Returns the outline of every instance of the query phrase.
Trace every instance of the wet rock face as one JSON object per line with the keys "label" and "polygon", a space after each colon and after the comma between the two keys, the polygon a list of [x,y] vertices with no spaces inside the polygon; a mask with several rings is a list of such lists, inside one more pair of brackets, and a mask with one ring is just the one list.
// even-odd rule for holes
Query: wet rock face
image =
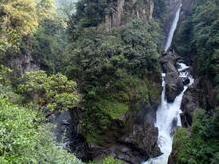
{"label": "wet rock face", "polygon": [[85,162],[92,160],[91,150],[88,144],[83,136],[79,133],[78,124],[78,112],[76,111],[67,111],[65,112],[57,113],[53,115],[49,118],[52,123],[56,126],[54,130],[54,134],[57,142],[70,152],[75,154],[77,157],[78,158]]}
{"label": "wet rock face", "polygon": [[161,155],[161,153],[159,147],[157,146],[157,142],[158,130],[149,124],[148,124],[144,126],[138,125],[134,125],[131,133],[121,138],[119,143],[116,148],[115,146],[113,152],[115,153],[115,157],[122,160],[128,162],[126,163],[138,164],[142,163],[142,162],[147,160],[151,157],[156,157],[160,155]]}
{"label": "wet rock face", "polygon": [[101,147],[96,145],[92,145],[93,159],[98,159],[103,158],[108,155],[112,156],[117,159],[119,159],[131,164],[139,164],[151,158],[161,155],[161,152],[159,148],[157,143],[158,137],[158,129],[154,125],[156,114],[157,105],[153,106],[147,105],[149,106],[143,106],[141,110],[128,113],[124,119],[125,124],[123,135],[119,137],[112,143],[108,143]]}
{"label": "wet rock face", "polygon": [[169,52],[164,56],[162,57],[160,62],[161,62],[163,69],[166,74],[165,78],[166,86],[166,90],[165,95],[168,102],[173,102],[178,95],[183,91],[184,87],[183,81],[182,78],[179,77],[179,74],[176,68],[176,63],[179,58],[174,52]]}
{"label": "wet rock face", "polygon": [[117,141],[121,145],[118,147],[114,148],[115,156],[116,158],[121,159],[130,163],[136,164],[137,163],[142,163],[142,162],[154,157],[161,155],[161,153],[160,148],[159,148],[157,143],[158,137],[158,130],[154,125],[155,120],[156,116],[156,112],[157,106],[155,105],[154,107],[150,106],[146,106],[140,111],[138,113],[130,114],[127,118],[128,123],[127,124],[128,132]]}
{"label": "wet rock face", "polygon": [[197,80],[194,85],[189,88],[185,93],[183,97],[182,104],[181,103],[181,108],[183,113],[181,115],[182,126],[184,127],[188,127],[192,125],[193,115],[194,111],[198,109],[199,105],[199,89],[198,91],[196,84],[197,86]]}
{"label": "wet rock face", "polygon": [[184,87],[183,83],[181,78],[179,78],[178,72],[169,72],[171,73],[167,73],[165,78],[166,84],[166,90],[165,95],[168,102],[173,102],[178,95],[183,91]]}
{"label": "wet rock face", "polygon": [[104,25],[104,26],[107,31],[111,31],[113,28],[117,28],[127,24],[128,23],[135,18],[141,19],[142,21],[147,22],[152,19],[154,8],[154,0],[143,0],[145,1],[139,0],[115,0],[113,4],[112,5],[112,13],[109,14],[105,16],[105,20],[101,26]]}
{"label": "wet rock face", "polygon": [[141,109],[128,113],[124,118],[125,127],[120,125],[120,123],[115,120],[113,124],[113,129],[117,129],[116,131],[120,133],[120,136],[115,136],[114,132],[110,132],[108,136],[107,143],[101,145],[88,145],[84,137],[80,133],[80,127],[78,127],[80,120],[81,115],[80,111],[74,110],[71,112],[67,112],[57,113],[50,116],[49,120],[56,125],[54,133],[57,140],[60,144],[70,152],[75,154],[79,159],[86,162],[91,160],[102,159],[109,155],[113,157],[124,161],[128,163],[135,164],[139,164],[151,158],[161,155],[161,153],[157,143],[158,137],[158,129],[154,125],[156,117],[156,110],[158,105],[150,106],[152,105],[142,105]]}

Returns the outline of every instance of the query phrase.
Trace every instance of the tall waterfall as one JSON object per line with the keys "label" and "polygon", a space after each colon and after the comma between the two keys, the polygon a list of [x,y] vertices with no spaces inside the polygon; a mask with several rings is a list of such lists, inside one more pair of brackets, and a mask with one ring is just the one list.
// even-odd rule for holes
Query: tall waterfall
{"label": "tall waterfall", "polygon": [[177,27],[178,22],[180,17],[180,13],[182,5],[181,2],[179,7],[180,8],[178,8],[175,16],[170,30],[168,36],[164,51],[167,52],[167,51],[170,47],[171,46],[174,34]]}
{"label": "tall waterfall", "polygon": [[[165,75],[163,72],[162,77],[162,85],[163,89],[161,97],[161,103],[159,107],[158,108],[156,115],[156,121],[155,125],[158,129],[159,134],[158,137],[158,144],[163,154],[160,156],[156,158],[151,159],[143,163],[146,164],[167,164],[168,162],[169,155],[171,154],[172,149],[173,135],[176,128],[181,126],[180,112],[181,113],[182,112],[180,108],[183,96],[188,87],[193,84],[194,80],[190,74],[188,70],[189,67],[183,63],[177,63],[179,68],[178,67],[179,77],[182,78],[189,79],[190,83],[184,86],[184,90],[176,97],[173,103],[168,103],[166,99],[165,98]],[[170,48],[174,34],[175,30],[176,30],[179,19],[179,18],[182,5],[181,3],[178,8],[172,25],[170,30],[165,48],[165,53]]]}

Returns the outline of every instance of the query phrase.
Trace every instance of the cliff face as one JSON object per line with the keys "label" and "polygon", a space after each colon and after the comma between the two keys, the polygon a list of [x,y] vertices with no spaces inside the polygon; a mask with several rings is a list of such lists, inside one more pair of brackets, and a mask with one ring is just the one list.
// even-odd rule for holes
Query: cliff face
{"label": "cliff face", "polygon": [[144,22],[148,22],[151,18],[152,19],[154,8],[154,0],[117,0],[114,4],[113,2],[112,12],[109,14],[105,16],[104,26],[109,32],[112,28],[116,27],[117,28],[124,25],[133,19],[137,18],[143,20]]}

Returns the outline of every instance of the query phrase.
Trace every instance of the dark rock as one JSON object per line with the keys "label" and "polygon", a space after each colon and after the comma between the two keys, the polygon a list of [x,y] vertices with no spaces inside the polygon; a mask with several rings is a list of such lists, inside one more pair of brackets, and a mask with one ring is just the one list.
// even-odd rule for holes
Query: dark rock
{"label": "dark rock", "polygon": [[183,81],[183,85],[188,85],[190,83],[190,79],[188,78],[184,78]]}
{"label": "dark rock", "polygon": [[[158,146],[157,142],[158,138],[158,130],[154,125],[155,122],[157,105],[153,106],[147,106],[143,108],[144,109],[136,113],[129,114],[129,116],[127,116],[127,133],[119,139],[119,142],[120,146],[115,149],[114,149],[116,156],[116,158],[121,159],[129,163],[134,163],[132,164],[141,163],[149,159],[149,158],[153,158],[158,156],[162,154],[159,147]],[[120,149],[123,148],[123,150]]]}
{"label": "dark rock", "polygon": [[30,53],[26,53],[26,54],[15,55],[17,56],[15,58],[14,56],[9,59],[8,59],[7,63],[8,63],[7,65],[14,70],[15,70],[14,73],[17,76],[21,76],[27,72],[36,71],[38,71],[40,69],[39,65],[37,65],[35,60],[32,57]]}
{"label": "dark rock", "polygon": [[162,57],[160,61],[162,65],[163,69],[166,74],[165,79],[166,86],[166,90],[165,95],[168,102],[173,102],[175,100],[176,96],[180,94],[183,91],[184,87],[183,82],[181,78],[179,78],[179,74],[176,68],[176,63],[178,59],[179,61],[179,56],[178,56],[173,52],[168,52],[167,55]]}
{"label": "dark rock", "polygon": [[175,117],[172,122],[171,132],[171,136],[173,136],[174,135],[177,128],[178,119],[179,118]]}
{"label": "dark rock", "polygon": [[[122,128],[125,130],[120,130],[123,134],[120,138],[114,139],[114,143],[104,144],[104,147],[97,147],[96,145],[92,145],[93,158],[96,159],[104,158],[105,156],[110,155],[117,159],[123,160],[127,163],[135,164],[139,164],[151,158],[161,155],[161,152],[159,148],[157,143],[158,137],[158,129],[154,125],[156,117],[156,110],[158,105],[150,106],[151,105],[145,106],[139,108],[141,109],[136,111],[137,107],[132,106],[135,110],[127,114],[124,120],[126,126]],[[115,124],[114,126],[119,126]]]}
{"label": "dark rock", "polygon": [[177,61],[180,57],[175,54],[173,51],[173,53],[169,53],[168,51],[167,55],[163,56],[160,60],[160,62],[163,68],[163,70],[165,73],[172,72],[177,72],[177,70],[175,66]]}
{"label": "dark rock", "polygon": [[54,134],[57,142],[59,143],[66,149],[70,152],[75,154],[77,158],[78,158],[85,162],[91,160],[92,160],[91,150],[88,144],[83,136],[81,135],[78,127],[79,123],[79,115],[78,117],[79,111],[75,110],[70,111],[60,112],[54,114],[49,117],[50,121],[54,123],[56,126],[54,130]]}
{"label": "dark rock", "polygon": [[183,83],[181,78],[179,78],[178,73],[179,72],[174,72],[170,73],[167,73],[165,78],[166,84],[166,90],[165,95],[168,102],[173,102],[175,100],[176,96],[177,96],[183,91],[184,87]]}
{"label": "dark rock", "polygon": [[135,146],[136,145],[125,143],[121,143],[119,144],[118,144],[114,147],[111,148],[111,151],[114,152],[114,157],[116,158],[124,161],[131,164],[138,164],[142,163],[142,162],[147,160],[149,157],[146,153],[142,152],[142,150]]}
{"label": "dark rock", "polygon": [[158,148],[157,143],[158,129],[154,127],[149,124],[147,124],[143,127],[140,125],[134,125],[134,126],[131,133],[128,135],[121,138],[121,143],[128,145],[132,145],[132,147],[136,150],[138,149],[141,154],[143,154],[145,159],[150,155],[150,156],[155,157],[161,155],[159,147]]}
{"label": "dark rock", "polygon": [[182,102],[181,107],[183,113],[181,115],[181,119],[183,127],[188,127],[192,125],[193,115],[194,112],[197,108],[198,110],[199,102],[199,91],[196,87],[196,84],[195,84],[191,86],[184,94]]}

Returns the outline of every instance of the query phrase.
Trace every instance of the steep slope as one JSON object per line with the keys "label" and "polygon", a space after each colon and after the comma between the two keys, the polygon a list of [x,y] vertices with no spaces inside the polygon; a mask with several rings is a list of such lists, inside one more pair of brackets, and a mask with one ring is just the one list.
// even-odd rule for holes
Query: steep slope
{"label": "steep slope", "polygon": [[196,78],[195,82],[190,91],[186,92],[182,106],[183,113],[182,115],[183,125],[188,129],[183,129],[178,132],[175,139],[174,146],[175,151],[174,151],[170,160],[170,163],[186,163],[190,162],[197,163],[217,163],[218,159],[219,146],[218,145],[218,79],[218,53],[217,53],[219,44],[218,41],[218,2],[213,0],[209,1],[204,1],[198,0],[194,5],[193,12],[187,12],[186,16],[177,32],[174,45],[178,53],[179,52],[193,67],[193,73]]}

